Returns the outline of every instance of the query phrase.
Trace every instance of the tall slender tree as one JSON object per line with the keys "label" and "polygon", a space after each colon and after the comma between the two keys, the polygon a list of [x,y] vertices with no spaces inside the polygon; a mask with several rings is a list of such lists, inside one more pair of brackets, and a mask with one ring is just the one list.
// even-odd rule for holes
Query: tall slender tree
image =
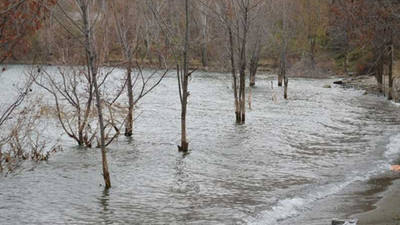
{"label": "tall slender tree", "polygon": [[189,77],[192,73],[189,73],[189,63],[188,59],[189,49],[190,28],[189,26],[190,22],[189,11],[189,0],[185,0],[185,33],[183,53],[183,73],[179,71],[179,66],[177,67],[178,73],[178,78],[179,88],[181,107],[181,145],[177,147],[180,151],[187,152],[188,150],[189,144],[187,140],[187,136],[186,131],[187,131],[186,122],[187,108],[189,93],[188,89]]}

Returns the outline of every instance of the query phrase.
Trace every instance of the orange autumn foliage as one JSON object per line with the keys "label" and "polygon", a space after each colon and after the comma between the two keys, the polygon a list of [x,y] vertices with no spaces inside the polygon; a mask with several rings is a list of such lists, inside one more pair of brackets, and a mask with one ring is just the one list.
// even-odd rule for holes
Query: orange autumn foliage
{"label": "orange autumn foliage", "polygon": [[47,11],[47,7],[55,4],[57,0],[32,0],[26,1],[14,0],[0,1],[0,64],[7,58],[13,55],[13,51],[17,45],[22,49],[29,44],[26,37],[34,34],[37,30],[41,28],[41,23]]}

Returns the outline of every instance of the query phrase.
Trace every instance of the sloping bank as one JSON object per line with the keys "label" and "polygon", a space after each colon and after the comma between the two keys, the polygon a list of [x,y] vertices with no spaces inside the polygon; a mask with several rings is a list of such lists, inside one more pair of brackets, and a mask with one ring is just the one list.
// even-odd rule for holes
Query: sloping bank
{"label": "sloping bank", "polygon": [[[358,218],[358,225],[400,225],[400,182],[398,174],[385,178],[385,182],[380,182],[377,184],[379,192],[373,192],[377,201],[372,207],[365,207],[364,210],[368,208],[370,209],[365,212],[351,215],[350,218]],[[388,85],[388,78],[384,79],[384,83],[380,88],[374,76],[357,76],[343,79],[340,83],[344,85],[345,88],[353,88],[363,90],[365,90],[365,94],[373,94],[385,96],[388,90],[387,83]],[[400,63],[397,63],[393,79],[393,98],[394,102],[399,102],[400,98]],[[400,146],[396,147],[400,149]]]}
{"label": "sloping bank", "polygon": [[396,225],[400,224],[400,181],[398,178],[397,180],[393,180],[389,182],[390,184],[384,192],[378,194],[378,197],[381,198],[375,205],[375,209],[363,213],[357,214],[351,216],[352,218],[356,218],[359,220],[357,224],[360,225]]}
{"label": "sloping bank", "polygon": [[[365,90],[365,94],[370,94],[385,95],[386,97],[389,90],[389,80],[386,69],[382,80],[384,81],[379,86],[375,77],[376,76],[371,76],[367,75],[347,77],[339,82],[344,85],[344,87]],[[396,61],[394,64],[393,73],[393,81],[392,94],[394,102],[400,102],[400,61]]]}

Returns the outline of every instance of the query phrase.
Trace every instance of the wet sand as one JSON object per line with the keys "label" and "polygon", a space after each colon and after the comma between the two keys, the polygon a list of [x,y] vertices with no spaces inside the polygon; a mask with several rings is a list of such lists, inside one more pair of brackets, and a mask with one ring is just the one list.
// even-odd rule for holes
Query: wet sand
{"label": "wet sand", "polygon": [[358,225],[400,225],[400,180],[398,179],[390,182],[391,184],[387,189],[387,190],[383,192],[378,194],[381,199],[375,204],[376,208],[370,211],[353,215],[350,217],[359,219]]}
{"label": "wet sand", "polygon": [[[359,208],[365,212],[352,215],[349,217],[359,219],[358,225],[400,225],[400,187],[399,172],[390,176],[384,176],[379,179],[371,179],[368,183],[370,185],[374,183],[376,184],[376,189],[367,191],[363,193],[367,196],[375,196],[378,201],[372,205],[372,208],[368,209],[368,204]],[[342,80],[345,87],[365,90],[367,94],[373,94],[382,95],[377,84],[374,76],[359,76],[355,77],[349,77]]]}

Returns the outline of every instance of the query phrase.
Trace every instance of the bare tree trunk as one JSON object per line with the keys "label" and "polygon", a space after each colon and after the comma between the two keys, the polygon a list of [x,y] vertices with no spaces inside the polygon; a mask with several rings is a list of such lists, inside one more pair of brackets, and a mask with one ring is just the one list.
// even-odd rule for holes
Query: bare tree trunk
{"label": "bare tree trunk", "polygon": [[287,99],[288,80],[288,78],[286,72],[286,44],[285,42],[284,47],[282,54],[282,57],[281,62],[282,60],[281,68],[282,66],[281,71],[282,75],[281,76],[283,77],[284,83],[284,99]]}
{"label": "bare tree trunk", "polygon": [[383,78],[384,80],[383,61],[383,55],[381,55],[378,62],[379,62],[378,65],[379,69],[378,78],[379,76],[379,81],[378,81],[380,85],[379,84],[380,88],[380,92],[383,92],[384,90],[384,86],[383,88],[384,82]]}
{"label": "bare tree trunk", "polygon": [[3,171],[2,162],[2,150],[0,146],[0,173],[4,172]]}
{"label": "bare tree trunk", "polygon": [[246,100],[245,95],[246,97],[245,90],[245,79],[246,73],[245,75],[245,70],[242,68],[239,73],[240,77],[240,88],[239,92],[240,98],[240,107],[241,119],[241,123],[245,123],[245,102]]}
{"label": "bare tree trunk", "polygon": [[239,103],[237,88],[237,78],[235,61],[234,54],[234,49],[233,36],[231,27],[228,27],[229,42],[230,56],[231,65],[232,69],[233,83],[234,97],[235,109],[236,123],[240,123],[241,119],[241,117]]}
{"label": "bare tree trunk", "polygon": [[310,39],[311,44],[310,42],[310,50],[311,66],[312,70],[314,71],[315,67],[315,39],[316,38],[312,37]]}
{"label": "bare tree trunk", "polygon": [[287,99],[287,95],[288,85],[288,80],[287,76],[285,76],[284,83],[284,99]]}
{"label": "bare tree trunk", "polygon": [[201,46],[201,50],[202,64],[204,68],[208,66],[207,50],[207,45],[206,43],[202,43]]}
{"label": "bare tree trunk", "polygon": [[125,136],[132,136],[133,132],[133,115],[134,105],[133,92],[132,73],[132,63],[130,58],[127,68],[127,85],[128,105],[128,112],[126,120],[125,131]]}
{"label": "bare tree trunk", "polygon": [[282,76],[284,80],[284,99],[287,99],[288,80],[288,78],[286,72],[286,59],[287,55],[288,35],[288,24],[286,12],[286,8],[285,7],[284,16],[284,21],[283,19],[284,26],[283,43],[282,60],[281,58],[282,64]]}
{"label": "bare tree trunk", "polygon": [[393,95],[392,91],[393,87],[393,46],[392,39],[390,44],[389,61],[389,75],[388,73],[389,79],[389,85],[388,96],[388,100],[392,100],[393,99]]}
{"label": "bare tree trunk", "polygon": [[376,55],[375,60],[376,58],[375,69],[375,74],[379,89],[380,92],[382,92],[382,74],[383,74],[381,68],[381,64],[382,59],[381,52],[378,50],[376,50],[375,55]]}
{"label": "bare tree trunk", "polygon": [[[312,4],[310,0],[308,0],[306,3],[307,10],[308,14],[308,36],[310,44],[310,52],[311,68],[313,72],[315,68],[315,39],[313,31],[313,29],[316,25],[314,20],[313,22],[312,13],[313,9],[311,9],[311,4]],[[284,82],[286,82],[285,80]]]}
{"label": "bare tree trunk", "polygon": [[[100,94],[97,82],[97,72],[92,66],[92,74],[95,91],[96,97],[96,104],[98,113],[98,117],[100,130],[100,139],[102,159],[103,173],[103,177],[105,182],[105,186],[106,188],[110,188],[111,186],[111,182],[108,167],[106,152],[105,136],[103,115],[102,112],[102,106],[100,96]],[[91,60],[91,64],[93,64],[93,56],[90,56]]]}
{"label": "bare tree trunk", "polygon": [[283,76],[282,70],[282,66],[281,64],[279,69],[278,76],[278,86],[282,86]]}
{"label": "bare tree trunk", "polygon": [[347,47],[345,47],[344,50],[344,72],[347,76],[347,71],[348,73],[347,68]]}
{"label": "bare tree trunk", "polygon": [[[203,13],[201,15],[201,55],[203,68],[208,66],[207,47],[207,29],[208,23],[207,18],[207,14]],[[201,11],[204,11],[204,5],[202,4],[199,6],[201,7]]]}
{"label": "bare tree trunk", "polygon": [[243,15],[244,19],[243,24],[243,36],[241,40],[242,41],[240,49],[240,67],[239,71],[240,79],[240,87],[239,91],[240,101],[241,121],[241,123],[245,123],[245,105],[246,97],[245,99],[246,94],[245,91],[246,69],[247,65],[246,54],[247,35],[248,25],[248,6],[243,6]]}
{"label": "bare tree trunk", "polygon": [[89,3],[84,3],[86,2],[81,0],[81,5],[80,3],[85,30],[86,50],[88,58],[89,65],[88,65],[91,71],[92,79],[93,84],[95,93],[99,124],[100,132],[100,143],[102,158],[103,176],[106,188],[110,188],[111,184],[107,160],[106,151],[104,123],[102,111],[102,107],[100,93],[97,81],[97,72],[98,68],[96,64],[97,57],[94,46],[93,47],[94,41],[92,34],[92,28],[89,22],[89,10],[88,12]]}
{"label": "bare tree trunk", "polygon": [[188,80],[189,76],[188,65],[188,61],[189,39],[189,0],[185,0],[185,15],[186,19],[185,28],[185,41],[184,48],[183,77],[182,85],[181,118],[181,145],[177,147],[180,151],[187,152],[189,143],[188,145],[186,134],[186,118],[187,110],[188,88]]}
{"label": "bare tree trunk", "polygon": [[250,80],[249,85],[251,86],[255,86],[256,72],[257,74],[258,65],[260,50],[258,49],[256,49],[254,54],[253,55],[250,60],[249,70],[250,74]]}
{"label": "bare tree trunk", "polygon": [[249,86],[249,95],[248,99],[249,109],[252,109],[252,88],[253,87]]}

